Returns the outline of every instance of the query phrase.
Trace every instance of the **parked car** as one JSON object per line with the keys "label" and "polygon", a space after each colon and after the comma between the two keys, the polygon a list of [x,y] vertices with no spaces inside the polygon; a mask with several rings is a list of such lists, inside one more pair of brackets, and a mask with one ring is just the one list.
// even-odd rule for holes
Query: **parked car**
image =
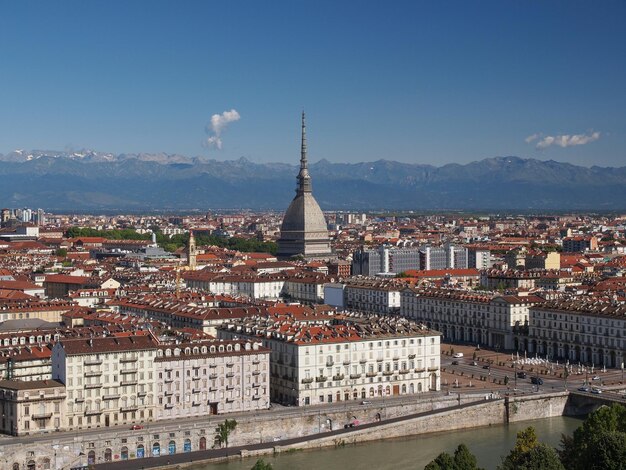
{"label": "parked car", "polygon": [[459,365],[459,361],[455,360],[450,364],[455,365]]}
{"label": "parked car", "polygon": [[476,366],[478,365],[477,361],[472,361],[471,364],[472,366]]}
{"label": "parked car", "polygon": [[465,355],[461,352],[456,352],[458,353],[454,353],[453,356],[455,358],[461,358]]}
{"label": "parked car", "polygon": [[483,367],[481,368],[486,369],[490,369],[490,365],[483,365]]}
{"label": "parked car", "polygon": [[584,385],[580,387],[579,386],[578,391],[585,392],[589,392],[590,390],[591,389],[587,386]]}
{"label": "parked car", "polygon": [[364,400],[362,402],[361,400],[361,405],[366,405],[370,404],[370,401]]}
{"label": "parked car", "polygon": [[598,388],[594,387],[591,389],[591,393],[596,394],[601,394],[602,392],[602,390]]}
{"label": "parked car", "polygon": [[517,378],[523,379],[527,378],[527,373],[522,371],[521,372],[517,372]]}
{"label": "parked car", "polygon": [[143,426],[142,425],[134,424],[136,425],[132,425],[130,429],[133,430],[138,430],[143,429]]}
{"label": "parked car", "polygon": [[531,377],[531,383],[537,385],[543,385],[543,381],[542,378],[536,377]]}
{"label": "parked car", "polygon": [[597,375],[592,378],[593,381],[597,381],[601,380],[600,376]]}

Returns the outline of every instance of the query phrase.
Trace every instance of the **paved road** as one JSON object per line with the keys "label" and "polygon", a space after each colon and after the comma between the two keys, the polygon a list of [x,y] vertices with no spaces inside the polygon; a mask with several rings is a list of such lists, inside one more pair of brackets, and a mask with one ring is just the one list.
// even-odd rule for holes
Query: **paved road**
{"label": "paved road", "polygon": [[340,429],[303,437],[283,440],[276,442],[248,445],[229,448],[190,452],[165,456],[97,464],[91,467],[95,470],[132,470],[154,468],[163,466],[180,464],[203,460],[224,458],[233,455],[239,455],[242,450],[249,450],[272,449],[277,446],[283,446],[301,443],[320,438],[335,436],[339,437],[360,430],[378,427],[388,424],[401,422],[415,418],[435,415],[445,411],[457,410],[472,407],[478,403],[474,403],[452,406],[448,408],[403,416],[360,425],[356,428]]}

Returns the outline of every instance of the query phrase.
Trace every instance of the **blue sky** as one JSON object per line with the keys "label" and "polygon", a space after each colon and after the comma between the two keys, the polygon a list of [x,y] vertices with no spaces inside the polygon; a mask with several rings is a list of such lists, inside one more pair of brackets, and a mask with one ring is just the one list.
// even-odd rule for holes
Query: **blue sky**
{"label": "blue sky", "polygon": [[[275,161],[296,162],[299,156],[299,115],[303,107],[307,113],[310,158],[342,162],[386,159],[438,165],[451,162],[462,163],[500,155],[514,155],[586,165],[626,166],[626,1],[429,1],[271,1],[166,1],[3,2],[0,6],[0,153],[19,149],[90,149],[113,152],[166,152],[228,160],[243,156],[257,162]],[[211,116],[235,109],[240,118],[220,127],[221,150],[209,144]]]}

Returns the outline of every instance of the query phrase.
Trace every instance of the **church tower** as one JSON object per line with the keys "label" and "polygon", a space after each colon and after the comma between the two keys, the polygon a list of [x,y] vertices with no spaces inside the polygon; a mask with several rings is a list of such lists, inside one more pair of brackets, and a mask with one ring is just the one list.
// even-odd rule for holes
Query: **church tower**
{"label": "church tower", "polygon": [[196,259],[197,253],[196,246],[196,242],[193,230],[190,230],[189,234],[188,253],[187,252],[188,267],[191,271],[196,269]]}
{"label": "church tower", "polygon": [[302,256],[308,259],[328,259],[332,257],[326,221],[320,208],[312,193],[312,182],[308,167],[305,116],[303,111],[302,116],[302,127],[300,168],[297,178],[296,195],[285,213],[281,227],[281,233],[278,243],[278,258],[287,259],[297,256]]}

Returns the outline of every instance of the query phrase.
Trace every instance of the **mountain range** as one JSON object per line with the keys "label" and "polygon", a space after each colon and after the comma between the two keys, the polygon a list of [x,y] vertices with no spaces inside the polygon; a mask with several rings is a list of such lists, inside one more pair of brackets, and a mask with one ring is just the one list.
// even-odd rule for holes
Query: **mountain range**
{"label": "mountain range", "polygon": [[[294,195],[298,166],[281,163],[255,163],[243,158],[227,161],[167,154],[113,154],[90,151],[68,152],[19,150],[0,156],[0,205],[4,207],[39,207],[53,211],[115,211],[239,209],[285,209]],[[310,165],[315,197],[324,210],[511,210],[530,211],[555,210],[607,211],[626,209],[626,167],[584,167],[566,163],[508,156],[489,158],[466,164],[448,164],[441,166],[403,163],[385,160],[356,163],[332,163],[324,159]]]}

